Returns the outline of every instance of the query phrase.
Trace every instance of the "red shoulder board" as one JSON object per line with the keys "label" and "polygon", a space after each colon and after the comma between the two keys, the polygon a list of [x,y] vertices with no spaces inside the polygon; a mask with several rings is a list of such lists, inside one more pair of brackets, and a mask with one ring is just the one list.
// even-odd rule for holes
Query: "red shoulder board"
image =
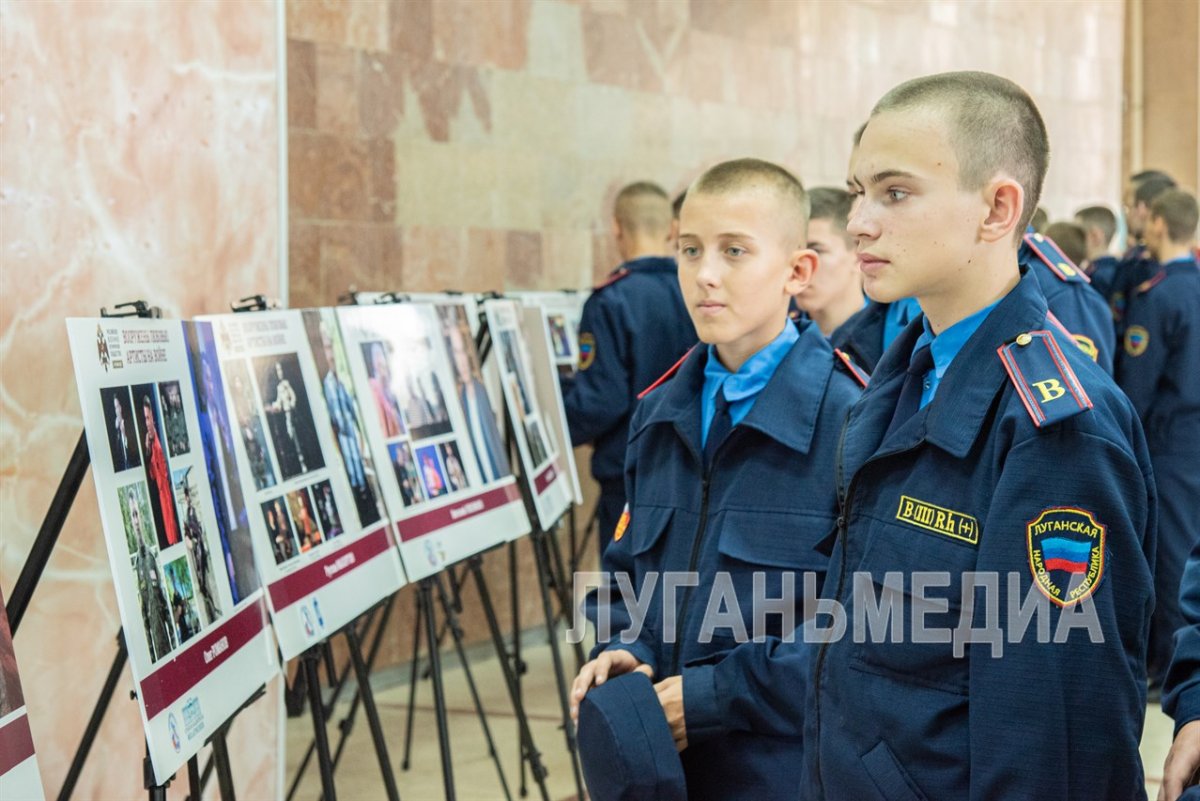
{"label": "red shoulder board", "polygon": [[1046,330],[1023,332],[1012,342],[998,348],[997,353],[1024,406],[1037,428],[1041,428],[1071,417],[1090,409],[1094,406],[1051,332]]}
{"label": "red shoulder board", "polygon": [[836,358],[844,367],[851,376],[859,383],[861,387],[866,388],[870,378],[870,375],[856,365],[848,354],[841,350],[835,348],[834,353]]}
{"label": "red shoulder board", "polygon": [[684,362],[692,352],[696,346],[692,346],[679,360],[660,377],[636,396],[640,400],[670,379],[678,372]]}
{"label": "red shoulder board", "polygon": [[1090,278],[1067,257],[1053,240],[1038,233],[1026,233],[1023,238],[1024,242],[1030,249],[1060,280],[1067,282],[1077,282],[1090,283]]}
{"label": "red shoulder board", "polygon": [[593,286],[593,291],[597,291],[614,283],[629,275],[630,271],[625,268],[619,268],[611,274],[603,281],[594,287]]}
{"label": "red shoulder board", "polygon": [[1160,269],[1154,276],[1138,285],[1135,291],[1137,294],[1141,294],[1149,290],[1164,280],[1167,274],[1165,270]]}

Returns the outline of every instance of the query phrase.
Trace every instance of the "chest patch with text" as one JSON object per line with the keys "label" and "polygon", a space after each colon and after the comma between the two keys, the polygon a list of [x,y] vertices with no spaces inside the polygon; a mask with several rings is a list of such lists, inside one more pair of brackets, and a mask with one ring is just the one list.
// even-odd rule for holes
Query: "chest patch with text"
{"label": "chest patch with text", "polygon": [[973,545],[978,545],[979,537],[979,525],[976,517],[905,495],[901,495],[896,515],[896,519],[904,523]]}

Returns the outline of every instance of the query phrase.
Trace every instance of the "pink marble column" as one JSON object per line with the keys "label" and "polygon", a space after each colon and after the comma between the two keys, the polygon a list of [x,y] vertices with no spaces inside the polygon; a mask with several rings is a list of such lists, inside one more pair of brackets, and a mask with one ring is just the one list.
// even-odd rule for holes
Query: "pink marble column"
{"label": "pink marble column", "polygon": [[[144,297],[176,316],[223,310],[231,299],[257,291],[278,294],[278,172],[276,4],[264,0],[216,0],[180,2],[88,2],[4,0],[0,5],[0,389],[0,583],[10,592],[82,426],[63,322],[66,316],[94,316],[101,306]],[[113,654],[119,622],[89,475],[15,640],[33,733],[47,793],[56,795]],[[133,798],[140,793],[143,748],[138,711],[127,695],[132,683],[125,672],[76,792],[76,798]],[[279,696],[275,690],[238,721],[230,736],[240,797],[274,797]],[[172,795],[183,798],[187,782],[176,782]]]}

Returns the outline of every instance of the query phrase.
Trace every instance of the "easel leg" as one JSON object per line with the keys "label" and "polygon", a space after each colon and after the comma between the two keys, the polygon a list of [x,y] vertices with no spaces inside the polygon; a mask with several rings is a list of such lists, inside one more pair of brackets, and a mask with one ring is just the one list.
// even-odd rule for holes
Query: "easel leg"
{"label": "easel leg", "polygon": [[[340,764],[340,760],[352,729],[359,704],[362,699],[360,694],[356,692],[351,702],[349,710],[346,715],[338,724],[339,738],[333,759],[335,769]],[[370,646],[366,661],[367,674],[373,669],[392,610],[394,606],[396,595],[392,594],[385,605]],[[376,610],[372,610],[367,617],[367,623],[359,634],[360,637],[365,637]]]}
{"label": "easel leg", "polygon": [[213,758],[217,775],[221,801],[235,801],[235,794],[230,761],[226,738],[226,733],[225,729],[219,729],[212,739]]}
{"label": "easel leg", "polygon": [[143,766],[143,772],[144,786],[147,791],[150,801],[167,801],[167,788],[172,780],[169,778],[161,785],[155,783],[154,773],[149,753],[149,747],[147,743]]}
{"label": "easel leg", "polygon": [[[512,541],[508,545],[510,599],[512,622],[512,648],[509,656],[504,658],[511,658],[512,670],[515,677],[515,688],[517,703],[521,703],[522,688],[521,679],[526,669],[521,657],[520,603],[517,541]],[[528,795],[525,757],[519,745],[519,759],[520,771],[519,794],[523,797]]]}
{"label": "easel leg", "polygon": [[57,801],[66,801],[70,798],[95,739],[108,706],[114,694],[127,658],[127,650],[122,629],[117,636],[118,648],[98,699],[67,773]]}
{"label": "easel leg", "polygon": [[308,686],[309,704],[313,722],[319,769],[320,769],[324,801],[336,801],[336,793],[326,727],[326,723],[318,675],[318,663],[322,656],[318,647],[312,647],[301,656]]}
{"label": "easel leg", "polygon": [[201,797],[201,780],[198,756],[194,755],[187,761],[187,771],[189,790],[188,801],[200,801]]}
{"label": "easel leg", "polygon": [[[522,769],[527,759],[532,773],[539,787],[543,801],[549,801],[549,794],[545,782],[547,772],[541,761],[540,753],[535,746],[515,675],[507,656],[502,633],[481,566],[483,559],[479,556],[472,556],[469,561],[469,568],[474,578],[484,611],[491,637],[494,644],[517,721],[522,755]],[[522,796],[528,793],[522,787]]]}
{"label": "easel leg", "polygon": [[558,690],[565,738],[571,759],[573,776],[577,787],[577,797],[581,799],[585,797],[577,752],[574,725],[570,715],[568,700],[568,688],[558,642],[557,619],[553,611],[549,585],[551,580],[548,548],[545,539],[548,535],[535,524],[531,536],[537,562],[541,598]]}
{"label": "easel leg", "polygon": [[358,698],[362,699],[389,801],[399,801],[399,796],[389,758],[386,743],[370,683],[369,671],[363,657],[359,640],[352,626],[348,626],[345,630],[351,660],[353,664],[358,684]]}
{"label": "easel leg", "polygon": [[467,658],[462,639],[462,631],[440,574],[434,577],[447,626],[451,634],[456,652],[464,673],[472,699],[484,733],[489,753],[496,767],[504,796],[507,801],[513,801],[490,729],[482,703]]}
{"label": "easel leg", "polygon": [[404,755],[402,763],[402,770],[408,771],[411,763],[411,749],[415,711],[415,706],[419,666],[419,653],[421,638],[421,634],[424,624],[423,608],[424,600],[422,595],[419,591],[416,597],[415,618],[410,676],[410,687],[407,710],[406,729]]}
{"label": "easel leg", "polygon": [[[572,607],[572,590],[574,575],[567,575],[559,542],[558,534],[563,524],[561,518],[553,532],[547,534],[546,539],[555,570],[555,578],[561,612],[564,623],[568,628],[572,626],[574,611]],[[573,643],[573,650],[576,662],[575,672],[582,668],[585,661],[582,643]]]}
{"label": "easel leg", "polygon": [[441,665],[437,642],[435,614],[433,605],[431,579],[421,580],[419,587],[425,619],[425,627],[432,679],[436,714],[438,723],[439,745],[441,757],[446,801],[454,801],[455,797],[451,751]]}

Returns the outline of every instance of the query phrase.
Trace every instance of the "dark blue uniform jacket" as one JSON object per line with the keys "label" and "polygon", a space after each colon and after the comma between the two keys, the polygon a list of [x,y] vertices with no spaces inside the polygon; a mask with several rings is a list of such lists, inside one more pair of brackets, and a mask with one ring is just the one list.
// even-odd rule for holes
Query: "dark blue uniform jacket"
{"label": "dark blue uniform jacket", "polygon": [[[775,715],[754,718],[731,699],[723,709],[726,729],[773,724],[781,736],[805,727],[804,798],[854,801],[1145,798],[1138,749],[1144,713],[1146,640],[1151,607],[1156,499],[1147,447],[1134,409],[1108,376],[1062,333],[1038,334],[1017,361],[1028,371],[1024,392],[1009,375],[997,351],[1026,332],[1049,331],[1046,302],[1034,275],[1025,271],[1017,287],[999,303],[955,357],[930,404],[885,438],[922,322],[914,320],[884,357],[849,417],[836,467],[841,512],[823,597],[841,602],[848,629],[828,643],[742,645],[710,670],[719,696],[752,694]],[[986,636],[989,614],[1003,631],[1001,659],[987,641],[954,643],[952,632],[963,618]],[[996,590],[978,589],[963,600],[964,573],[996,572]],[[1008,622],[1024,603],[1034,616],[1023,633]],[[1027,383],[1053,377],[1061,384],[1044,384],[1054,401],[1042,408],[1039,390]],[[1054,349],[1075,377],[1044,370]],[[929,641],[914,641],[913,617],[920,612]],[[1080,564],[1058,568],[1062,550]],[[801,710],[795,700],[804,685],[808,696]],[[898,614],[880,618],[886,600]]]}
{"label": "dark blue uniform jacket", "polygon": [[1083,271],[1071,262],[1051,240],[1038,234],[1026,234],[1020,249],[1018,259],[1022,265],[1030,267],[1037,277],[1050,310],[1073,336],[1080,347],[1109,373],[1113,371],[1115,336],[1111,310],[1102,295],[1089,284],[1089,280]]}
{"label": "dark blue uniform jacket", "polygon": [[564,402],[573,445],[593,442],[592,473],[599,482],[622,479],[629,425],[637,395],[666,371],[696,342],[696,334],[679,289],[676,262],[670,257],[648,257],[626,263],[621,273],[594,291],[585,304],[580,323],[581,369],[572,380],[564,382]]}
{"label": "dark blue uniform jacket", "polygon": [[1200,270],[1194,260],[1162,264],[1154,277],[1129,291],[1122,347],[1117,364],[1117,381],[1134,404],[1145,428],[1160,498],[1159,530],[1156,581],[1160,596],[1152,629],[1150,659],[1152,678],[1159,679],[1170,661],[1174,632],[1185,624],[1177,599],[1185,561],[1200,538],[1200,469],[1196,468],[1200,445]]}
{"label": "dark blue uniform jacket", "polygon": [[[701,397],[708,347],[698,346],[681,365],[676,375],[645,397],[635,413],[629,443],[626,478],[630,510],[629,527],[605,550],[603,570],[629,574],[638,593],[651,573],[660,573],[639,638],[629,645],[615,641],[607,647],[626,648],[654,668],[656,681],[680,673],[681,667],[729,649],[754,632],[754,572],[761,574],[759,594],[772,600],[787,597],[783,584],[794,582],[796,592],[788,605],[798,623],[803,572],[812,571],[819,587],[828,557],[815,549],[834,529],[836,503],[832,467],[838,433],[847,412],[861,390],[835,357],[815,324],[804,324],[799,337],[747,414],[718,448],[707,473],[701,465]],[[748,732],[706,737],[706,721],[716,718],[720,702],[709,690],[693,695],[684,683],[690,747],[682,753],[690,800],[793,798],[799,790],[800,736],[774,739]],[[664,631],[664,586],[660,576],[666,571],[695,571],[700,585],[675,591],[672,610],[677,638]],[[614,587],[610,609],[614,635],[627,627],[630,613]],[[762,635],[781,635],[787,620],[779,613],[766,616]],[[591,595],[586,610],[595,622],[598,599]],[[732,614],[705,617],[708,606]],[[744,698],[741,703],[753,705],[758,699]]]}

